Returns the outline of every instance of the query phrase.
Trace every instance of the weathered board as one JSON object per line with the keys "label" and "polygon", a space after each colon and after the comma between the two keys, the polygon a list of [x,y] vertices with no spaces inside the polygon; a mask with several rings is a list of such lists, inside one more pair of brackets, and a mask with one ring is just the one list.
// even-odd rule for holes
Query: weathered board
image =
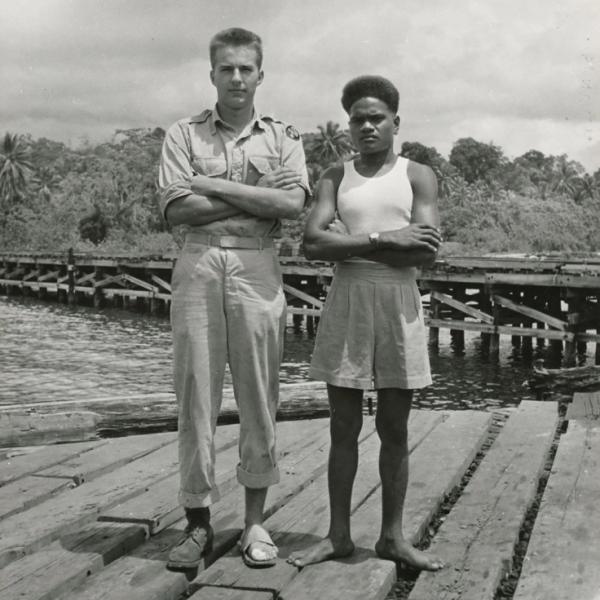
{"label": "weathered board", "polygon": [[[329,517],[327,477],[324,473],[265,523],[278,546],[280,559],[274,567],[259,573],[244,566],[236,550],[218,561],[195,579],[193,585],[218,586],[226,585],[238,588],[255,589],[268,589],[275,593],[281,592],[297,576],[298,569],[284,561],[292,552],[301,550],[316,542],[326,533]],[[378,436],[374,434],[363,439],[359,447],[360,458],[359,467],[353,491],[351,511],[356,511],[380,485],[378,463],[380,445]],[[445,413],[437,412],[413,411],[409,427],[409,450],[412,452],[426,442],[427,436],[449,416]],[[379,566],[369,560],[370,577],[378,580]],[[212,587],[206,587],[204,592],[197,596],[198,600],[210,598]],[[392,569],[384,576],[393,581]]]}
{"label": "weathered board", "polygon": [[[57,465],[36,471],[34,474],[49,477],[63,477],[71,479],[78,485],[135,460],[151,452],[168,444],[177,442],[177,434],[173,432],[139,435],[108,439],[103,445],[84,454],[67,460]],[[230,443],[234,443],[236,438],[236,430],[230,429]]]}
{"label": "weathered board", "polygon": [[568,406],[565,418],[571,420],[578,420],[585,421],[589,427],[595,424],[600,426],[600,391],[595,392],[575,392],[572,401]]}
{"label": "weathered board", "polygon": [[[22,555],[35,551],[59,536],[74,530],[96,518],[100,510],[109,508],[140,493],[148,486],[177,472],[178,466],[177,450],[174,444],[169,444],[117,469],[72,490],[67,494],[60,494],[26,511],[12,515],[0,522],[0,567]],[[217,448],[229,445],[235,426],[224,426],[217,428],[216,443]]]}
{"label": "weathered board", "polygon": [[65,412],[50,414],[34,414],[19,412],[0,412],[0,446],[13,446],[37,444],[48,444],[66,441],[83,441],[97,439],[96,427],[99,416],[91,412]]}
{"label": "weathered board", "polygon": [[578,421],[569,421],[567,432],[562,435],[532,533],[515,595],[513,600],[529,600],[534,597],[546,600],[595,600],[600,597],[600,517],[597,504],[600,497],[600,429]]}
{"label": "weathered board", "polygon": [[[207,586],[205,594],[197,598],[209,598],[213,586],[223,586],[248,589],[267,589],[276,594],[296,576],[298,569],[284,560],[294,551],[302,549],[317,541],[326,532],[329,516],[327,484],[327,477],[324,472],[306,489],[291,499],[289,503],[264,522],[279,550],[279,559],[275,566],[265,570],[250,569],[244,565],[237,548],[218,560],[198,576],[192,586]],[[354,490],[353,499],[353,510],[380,484],[377,468],[373,469],[373,460],[369,460],[359,472],[356,479],[362,483],[359,490]],[[377,435],[370,435],[361,443],[361,451],[377,460],[379,441]]]}
{"label": "weathered board", "polygon": [[[75,590],[66,598],[75,600],[79,598],[121,600],[152,598],[159,600],[174,598],[189,586],[186,578],[165,568],[168,552],[181,537],[186,521],[182,520],[174,525],[159,532],[129,555],[118,560],[97,577],[93,577],[83,586]],[[328,455],[322,450],[326,443],[328,420],[316,420],[304,427],[304,421],[280,424],[280,445],[283,456],[280,466],[282,473],[282,483],[272,487],[268,495],[265,513],[271,514],[288,501],[301,489],[313,481],[315,459],[323,472]],[[216,532],[213,553],[208,562],[214,561],[233,546],[240,535],[243,522],[243,495],[237,484],[231,491],[225,491],[221,499],[211,507],[211,520]],[[176,498],[176,487],[171,494]],[[286,438],[291,444],[285,443]]]}
{"label": "weathered board", "polygon": [[[148,526],[151,534],[155,534],[183,517],[183,510],[178,503],[177,492],[179,485],[179,474],[175,475],[148,487],[143,493],[102,513],[99,520],[108,521],[137,522]],[[327,429],[327,420],[317,419],[310,421],[303,421],[301,426],[295,421],[278,424],[279,454],[280,459],[290,453],[296,454],[309,445],[315,436],[320,436]],[[236,483],[236,465],[238,461],[238,447],[232,447],[219,452],[216,462],[216,478],[222,495],[228,492]]]}
{"label": "weathered board", "polygon": [[74,484],[67,479],[59,478],[38,477],[34,475],[29,475],[7,484],[0,488],[0,519],[8,517],[13,514],[26,509],[42,502],[52,496]]}
{"label": "weathered board", "polygon": [[53,465],[77,456],[92,449],[97,448],[105,444],[106,440],[101,441],[60,444],[52,447],[51,451],[44,447],[28,448],[22,448],[23,454],[20,453],[20,449],[12,449],[11,454],[5,458],[0,463],[0,486],[5,484],[27,474],[33,473]]}
{"label": "weathered board", "polygon": [[522,403],[506,423],[437,533],[430,548],[449,565],[439,573],[422,573],[410,595],[411,600],[449,599],[474,600],[492,600],[502,577],[511,564],[514,549],[525,514],[535,495],[540,474],[543,468],[557,428],[558,418],[555,405],[548,403],[528,401]]}
{"label": "weathered board", "polygon": [[[439,424],[411,455],[411,472],[404,511],[405,535],[414,543],[418,540],[445,496],[457,485],[486,437],[492,414],[472,411],[451,414],[450,418]],[[317,597],[321,600],[362,600],[368,598],[375,600],[383,600],[389,592],[396,577],[396,565],[391,561],[379,559],[372,550],[379,535],[379,516],[374,522],[373,515],[380,515],[381,507],[380,488],[357,509],[353,516],[353,537],[358,549],[352,557],[308,566],[281,592],[284,600],[306,600]]]}
{"label": "weathered board", "polygon": [[116,524],[93,524],[81,531],[54,542],[39,551],[11,563],[1,570],[0,597],[4,599],[53,600],[85,581],[89,576],[101,570],[114,559],[142,543],[147,535],[145,529],[139,526]]}

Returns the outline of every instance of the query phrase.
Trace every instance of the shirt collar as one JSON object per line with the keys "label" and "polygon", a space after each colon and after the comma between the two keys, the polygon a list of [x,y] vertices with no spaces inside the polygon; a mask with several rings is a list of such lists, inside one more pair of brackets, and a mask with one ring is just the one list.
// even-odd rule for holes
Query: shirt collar
{"label": "shirt collar", "polygon": [[[216,125],[220,123],[223,126],[228,128],[230,127],[222,118],[219,113],[217,104],[210,114],[209,121],[210,130],[212,135],[216,135]],[[252,119],[248,125],[251,131],[256,126],[264,131],[266,128],[264,121],[265,116],[260,113],[254,108]]]}

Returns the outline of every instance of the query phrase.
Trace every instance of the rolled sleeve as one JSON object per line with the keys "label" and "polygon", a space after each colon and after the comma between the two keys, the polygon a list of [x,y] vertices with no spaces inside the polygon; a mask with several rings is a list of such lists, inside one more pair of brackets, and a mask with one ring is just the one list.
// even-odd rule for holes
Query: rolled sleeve
{"label": "rolled sleeve", "polygon": [[302,179],[300,185],[305,191],[305,204],[311,196],[311,194],[304,150],[301,138],[296,140],[284,134],[281,153],[281,164],[301,174]]}
{"label": "rolled sleeve", "polygon": [[181,121],[169,127],[164,140],[160,159],[158,180],[160,195],[160,206],[162,213],[166,219],[166,210],[171,202],[178,198],[186,196],[191,194],[190,182],[194,173],[191,164],[191,158]]}

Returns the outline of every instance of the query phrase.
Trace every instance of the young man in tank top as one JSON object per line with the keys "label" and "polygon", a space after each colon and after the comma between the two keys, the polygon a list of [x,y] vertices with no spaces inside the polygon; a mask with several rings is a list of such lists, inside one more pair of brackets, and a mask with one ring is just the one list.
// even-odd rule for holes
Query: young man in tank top
{"label": "young man in tank top", "polygon": [[306,224],[304,246],[306,258],[337,261],[334,279],[321,317],[310,372],[311,376],[327,382],[331,416],[331,443],[329,466],[330,529],[326,538],[305,551],[293,554],[288,561],[300,566],[349,555],[355,550],[350,531],[351,492],[358,465],[358,438],[362,423],[362,391],[375,388],[377,392],[376,428],[381,441],[379,466],[382,483],[382,517],[381,532],[375,548],[380,557],[399,561],[413,568],[436,571],[444,566],[440,559],[416,549],[403,535],[402,519],[408,476],[407,424],[414,390],[429,385],[431,381],[421,300],[416,284],[416,268],[434,261],[441,241],[437,205],[437,181],[430,168],[394,154],[393,141],[399,126],[398,108],[399,93],[391,82],[381,77],[363,76],[350,81],[343,89],[342,104],[349,116],[350,135],[360,154],[352,160],[327,170],[319,181],[315,205]]}

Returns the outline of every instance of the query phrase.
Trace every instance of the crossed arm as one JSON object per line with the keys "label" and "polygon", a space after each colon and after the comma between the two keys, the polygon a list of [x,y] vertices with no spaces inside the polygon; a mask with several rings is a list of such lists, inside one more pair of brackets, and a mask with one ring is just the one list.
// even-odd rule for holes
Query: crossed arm
{"label": "crossed arm", "polygon": [[409,176],[413,190],[412,223],[403,229],[381,231],[377,249],[370,243],[367,234],[349,234],[343,223],[336,218],[336,201],[337,193],[343,174],[343,167],[333,167],[325,172],[319,183],[316,194],[316,204],[307,221],[304,238],[304,253],[307,258],[336,261],[357,256],[398,267],[424,266],[434,262],[441,241],[437,203],[437,185],[435,177],[430,168],[411,161],[409,165]]}
{"label": "crossed arm", "polygon": [[286,167],[280,167],[272,172],[261,177],[255,186],[202,175],[194,175],[191,180],[191,193],[171,201],[166,211],[166,217],[171,225],[202,225],[240,214],[248,214],[263,218],[296,218],[300,213],[304,204],[305,190],[300,186],[301,178],[299,174]]}

